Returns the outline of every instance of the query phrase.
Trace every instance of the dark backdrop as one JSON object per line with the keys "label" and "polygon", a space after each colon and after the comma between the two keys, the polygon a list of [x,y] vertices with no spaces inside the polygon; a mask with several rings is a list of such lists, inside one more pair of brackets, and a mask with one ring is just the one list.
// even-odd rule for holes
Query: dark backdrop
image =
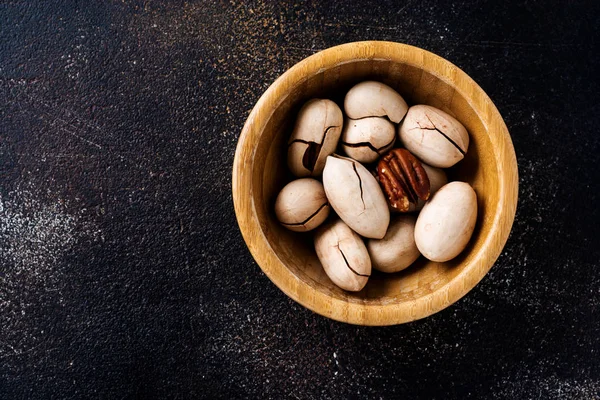
{"label": "dark backdrop", "polygon": [[[600,60],[598,2],[505,1],[451,2],[414,1],[369,3],[365,1],[257,2],[21,1],[0,3],[0,399],[89,398],[472,398],[505,399],[548,398],[588,399],[600,397],[600,243],[599,238]],[[518,212],[509,241],[493,269],[463,300],[430,318],[401,326],[381,328],[356,327],[328,320],[301,307],[278,290],[254,263],[238,231],[231,198],[231,170],[237,139],[248,113],[263,92],[282,72],[303,58],[332,45],[366,39],[400,41],[431,50],[459,66],[484,88],[505,118],[519,161],[520,185]]]}

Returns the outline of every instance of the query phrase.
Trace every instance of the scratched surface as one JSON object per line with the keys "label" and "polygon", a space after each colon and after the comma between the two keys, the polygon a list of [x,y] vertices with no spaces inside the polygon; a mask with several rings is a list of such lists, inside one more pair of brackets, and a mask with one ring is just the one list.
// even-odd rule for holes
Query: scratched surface
{"label": "scratched surface", "polygon": [[[290,2],[206,1],[202,2],[42,1],[2,1],[0,8],[0,399],[97,398],[386,398],[591,399],[600,397],[600,216],[599,212],[600,92],[600,10],[597,2],[429,2],[311,1],[299,6]],[[345,325],[317,316],[287,298],[262,273],[249,254],[238,231],[232,206],[230,174],[237,137],[250,110],[261,94],[283,71],[310,54],[335,44],[365,39],[391,40],[420,46],[447,58],[470,74],[495,101],[511,132],[520,166],[520,202],[511,237],[494,268],[474,290],[453,306],[427,319],[397,327],[367,328]]]}

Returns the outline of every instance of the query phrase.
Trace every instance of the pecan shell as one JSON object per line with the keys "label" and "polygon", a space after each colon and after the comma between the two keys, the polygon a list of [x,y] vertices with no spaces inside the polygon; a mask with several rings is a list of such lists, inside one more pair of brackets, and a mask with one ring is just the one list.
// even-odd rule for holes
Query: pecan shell
{"label": "pecan shell", "polygon": [[430,183],[426,172],[418,159],[405,149],[392,149],[385,155],[380,160],[377,167],[379,181],[388,200],[389,205],[394,209],[401,212],[408,212],[411,203],[416,204],[418,199],[427,200],[430,194]]}

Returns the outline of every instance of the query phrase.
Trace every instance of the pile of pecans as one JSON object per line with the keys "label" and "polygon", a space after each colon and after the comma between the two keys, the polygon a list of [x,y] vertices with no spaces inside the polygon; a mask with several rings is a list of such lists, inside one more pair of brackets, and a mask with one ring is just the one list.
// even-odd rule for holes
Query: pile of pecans
{"label": "pile of pecans", "polygon": [[[366,284],[373,268],[388,273],[398,272],[410,266],[422,255],[432,261],[443,262],[454,258],[464,250],[473,232],[477,216],[477,197],[469,184],[457,181],[449,183],[443,168],[451,167],[464,158],[469,145],[469,135],[464,126],[449,114],[428,105],[415,105],[409,108],[402,96],[390,87],[380,82],[366,81],[353,86],[344,97],[344,114],[335,102],[325,99],[311,99],[299,111],[288,145],[288,168],[298,178],[287,184],[278,195],[275,204],[275,213],[281,224],[292,231],[304,232],[317,228],[314,239],[316,253],[328,277],[341,288],[350,291],[360,291]],[[337,216],[326,223],[332,207]],[[398,139],[402,147],[394,148]],[[336,150],[343,152],[345,156],[336,154]]]}

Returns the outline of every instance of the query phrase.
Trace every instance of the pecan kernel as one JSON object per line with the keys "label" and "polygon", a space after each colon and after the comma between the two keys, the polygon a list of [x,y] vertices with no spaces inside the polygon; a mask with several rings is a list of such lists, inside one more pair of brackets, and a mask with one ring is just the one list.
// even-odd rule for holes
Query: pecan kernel
{"label": "pecan kernel", "polygon": [[389,205],[394,209],[401,212],[409,211],[410,203],[416,204],[418,199],[427,200],[430,194],[430,183],[426,172],[419,161],[407,149],[393,149],[383,156],[377,166],[379,181],[387,197]]}

